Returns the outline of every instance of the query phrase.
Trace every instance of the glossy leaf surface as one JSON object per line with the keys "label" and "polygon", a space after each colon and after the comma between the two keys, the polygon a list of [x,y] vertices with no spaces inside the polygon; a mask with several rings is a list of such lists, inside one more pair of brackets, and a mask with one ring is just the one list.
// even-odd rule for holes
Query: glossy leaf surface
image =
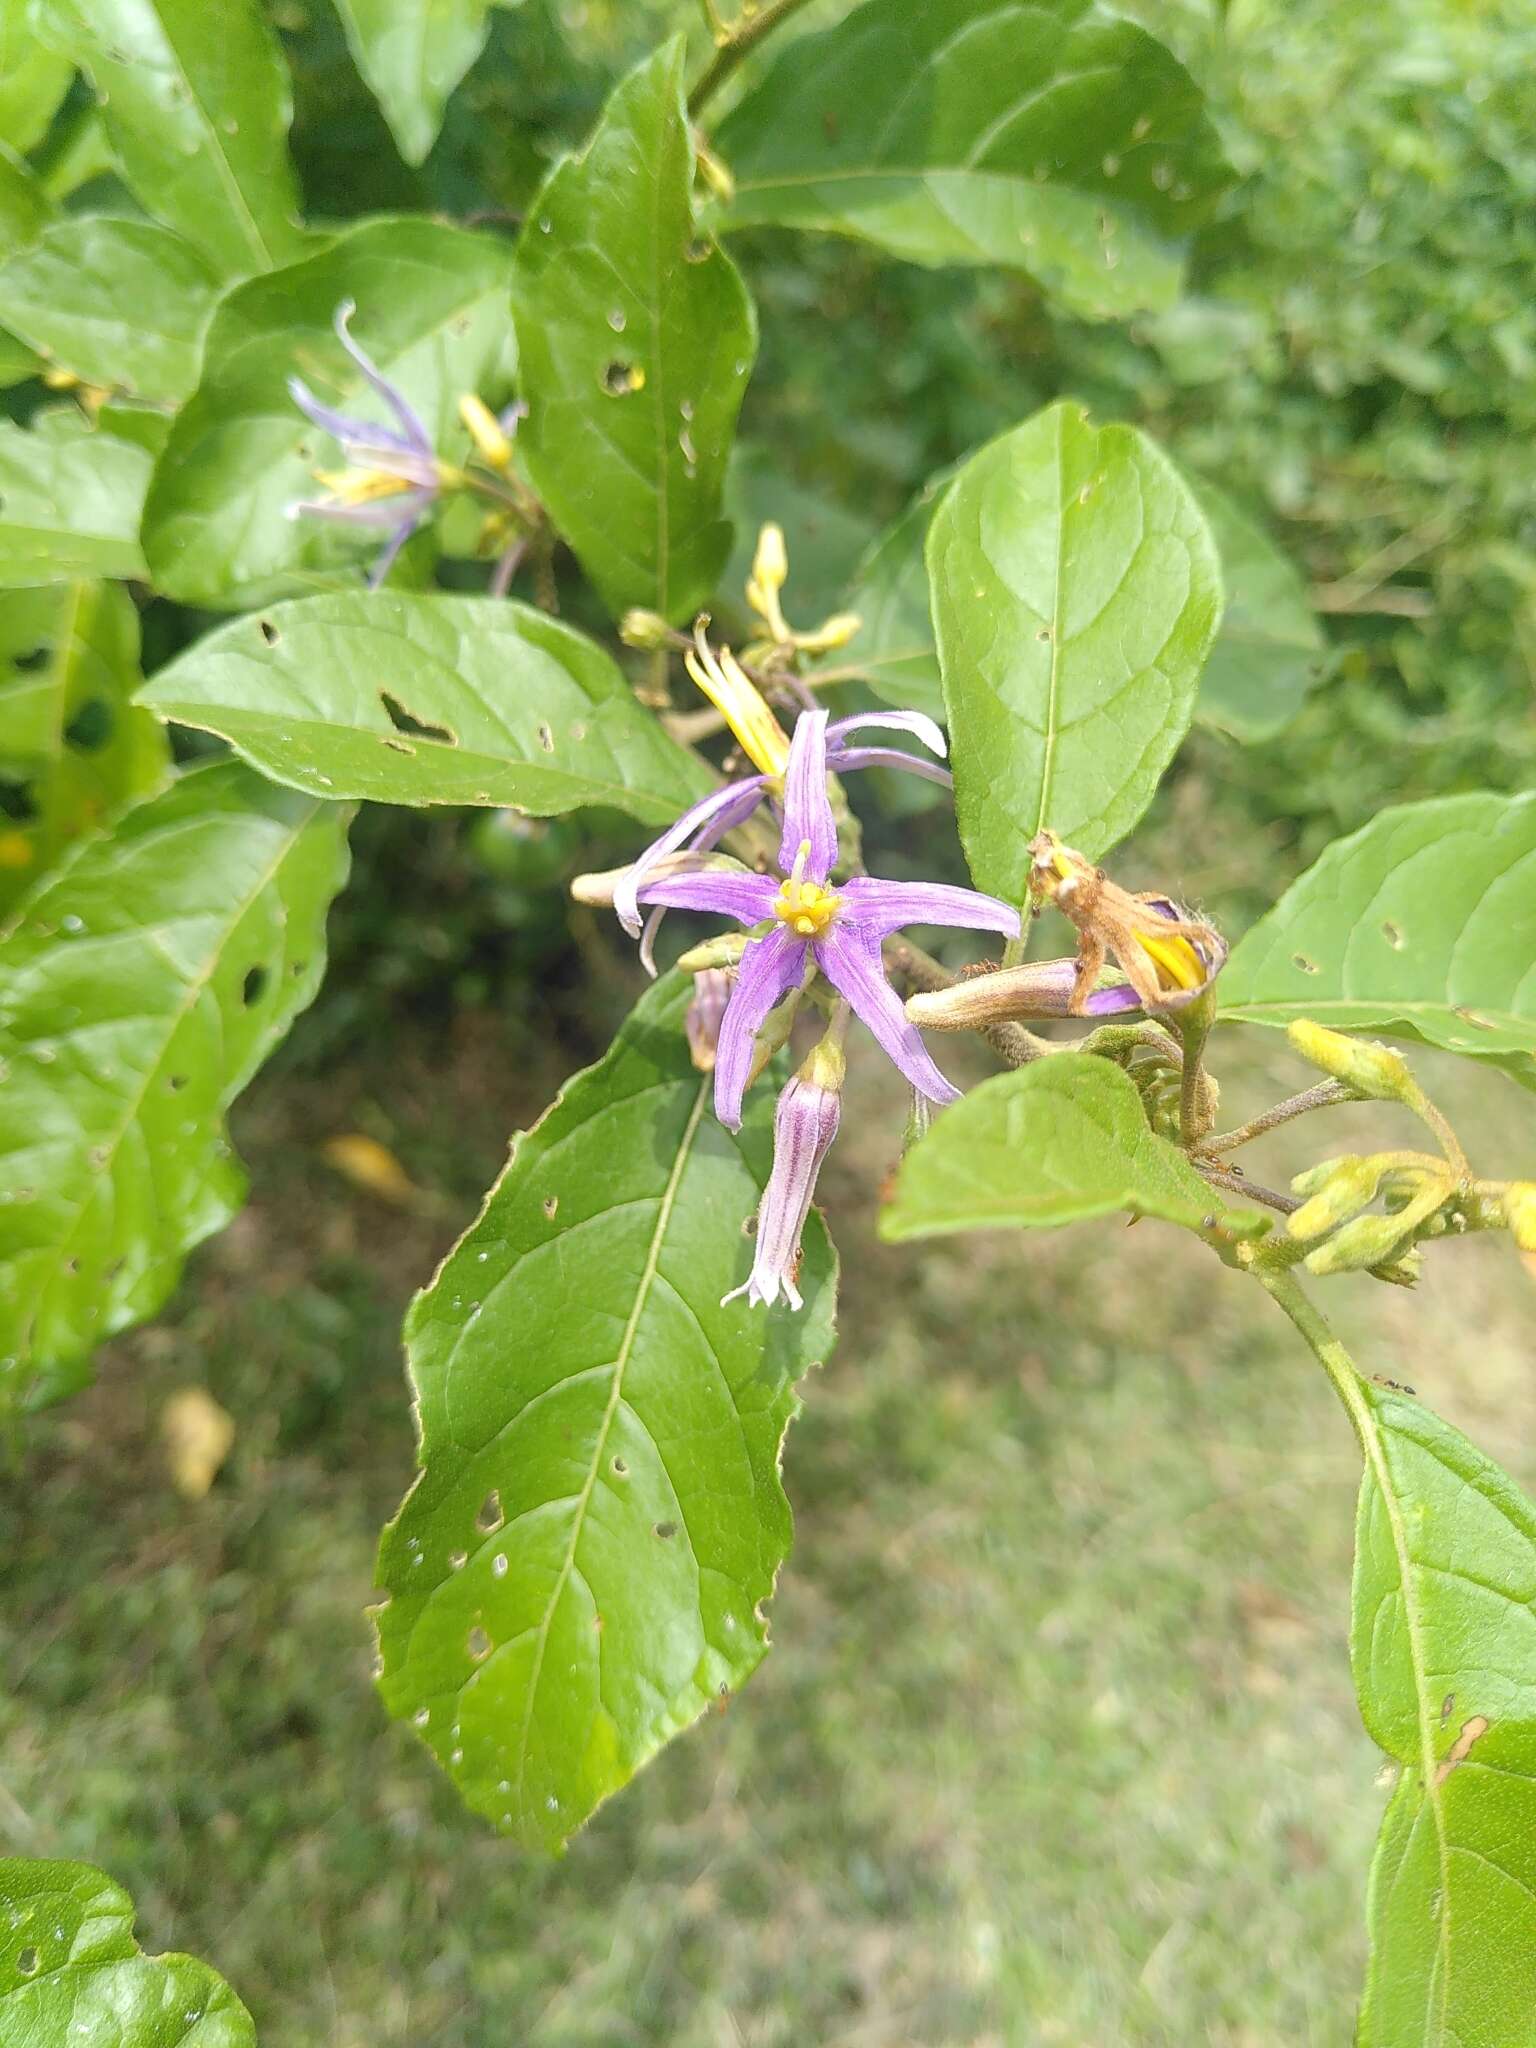
{"label": "glossy leaf surface", "polygon": [[1025,271],[1075,311],[1105,319],[1171,303],[1180,287],[1180,239],[1203,220],[1230,176],[1197,86],[1176,59],[1144,29],[1090,0],[1047,0],[1026,8],[1011,0],[869,0],[833,27],[787,44],[764,79],[723,124],[717,140],[737,183],[728,218],[733,226],[768,222],[855,235],[920,264],[1006,265]]}
{"label": "glossy leaf surface", "polygon": [[669,822],[711,786],[707,769],[666,735],[654,715],[642,708],[611,658],[587,637],[525,605],[492,599],[378,592],[330,594],[283,604],[222,627],[156,675],[141,697],[165,718],[219,733],[267,774],[313,794],[394,802],[509,805],[546,816],[587,804],[608,804],[651,823]]}
{"label": "glossy leaf surface", "polygon": [[1093,427],[1080,407],[1065,403],[1050,407],[981,449],[960,471],[933,517],[927,551],[935,631],[949,719],[959,827],[977,886],[1016,902],[1024,895],[1030,839],[1047,826],[1091,859],[1109,850],[1139,819],[1191,721],[1202,668],[1220,622],[1221,584],[1214,542],[1190,491],[1166,457],[1135,428]]}
{"label": "glossy leaf surface", "polygon": [[139,617],[129,594],[118,585],[79,581],[12,595],[0,609],[0,780],[7,786],[9,815],[0,824],[0,916],[46,870],[70,842],[101,825],[128,801],[153,789],[169,772],[170,754],[165,732],[153,716],[130,701],[139,680]]}
{"label": "glossy leaf surface", "polygon": [[184,235],[229,276],[269,268],[292,259],[301,245],[297,189],[286,147],[292,99],[287,71],[275,35],[254,0],[35,0],[44,34],[54,47],[84,68],[98,92],[107,130],[125,179],[148,213]]}
{"label": "glossy leaf surface", "polygon": [[694,151],[682,96],[684,45],[674,39],[617,87],[585,152],[559,165],[535,199],[517,251],[513,297],[527,416],[520,445],[532,481],[612,611],[644,606],[675,620],[687,618],[710,598],[731,543],[721,499],[735,421],[756,345],[755,315],[735,266],[696,227],[693,208]]}
{"label": "glossy leaf surface", "polygon": [[220,285],[215,272],[192,245],[155,223],[110,216],[80,215],[59,221],[0,269],[0,300],[7,326],[47,361],[91,385],[174,404],[196,383],[202,335]]}
{"label": "glossy leaf surface", "polygon": [[807,1231],[802,1314],[766,1313],[720,1297],[745,1279],[752,1249],[742,1223],[753,1214],[770,1162],[772,1092],[760,1086],[741,1134],[733,1137],[713,1118],[709,1079],[692,1069],[682,1028],[689,987],[674,975],[644,996],[605,1059],[570,1082],[539,1124],[520,1138],[481,1215],[410,1312],[406,1332],[421,1435],[421,1476],[383,1539],[377,1576],[389,1599],[377,1614],[388,1708],[417,1728],[471,1806],[530,1845],[556,1848],[671,1736],[742,1684],[767,1649],[762,1613],[792,1533],[777,1463],[800,1377],[831,1345],[832,1254],[817,1218]]}
{"label": "glossy leaf surface", "polygon": [[1366,1729],[1401,1768],[1382,1826],[1370,1886],[1371,1956],[1359,2034],[1360,2048],[1395,2048],[1407,2041],[1438,2047],[1525,2040],[1536,2005],[1536,1511],[1504,1473],[1456,1431],[1405,1396],[1359,1380],[1347,1401],[1365,1453],[1353,1594],[1352,1661]]}
{"label": "glossy leaf surface", "polygon": [[224,1132],[224,1112],[317,989],[323,968],[325,914],[345,875],[347,811],[271,787],[239,762],[219,762],[186,773],[161,795],[127,811],[108,835],[84,841],[29,899],[0,951],[0,1049],[8,1074],[0,1105],[0,1405],[41,1405],[84,1383],[90,1349],[120,1327],[154,1312],[173,1286],[185,1253],[228,1221],[243,1199],[243,1179]]}
{"label": "glossy leaf surface", "polygon": [[927,1136],[906,1155],[881,1223],[882,1236],[897,1240],[983,1228],[1056,1226],[1118,1212],[1157,1217],[1195,1229],[1213,1215],[1247,1231],[1260,1226],[1252,1212],[1232,1211],[1195,1172],[1179,1149],[1150,1129],[1136,1087],[1125,1073],[1103,1058],[1065,1051],[982,1083],[944,1113]]}
{"label": "glossy leaf surface", "polygon": [[485,41],[490,0],[337,0],[337,6],[357,68],[377,99],[404,159],[418,165],[430,151],[439,131],[447,99],[481,51]]}
{"label": "glossy leaf surface", "polygon": [[0,1858],[0,2038],[12,2048],[254,2048],[256,2036],[249,2013],[227,1983],[205,1963],[183,1954],[144,1955],[134,1937],[134,1906],[127,1893],[101,1871],[77,1862]]}
{"label": "glossy leaf surface", "polygon": [[1501,1065],[1530,1087],[1536,1084],[1536,798],[1474,793],[1394,807],[1325,851],[1235,948],[1220,982],[1223,1014],[1280,1027],[1304,1016],[1343,1031],[1388,1031]]}
{"label": "glossy leaf surface", "polygon": [[67,581],[80,577],[135,578],[146,574],[138,539],[141,508],[151,469],[146,452],[108,434],[90,431],[84,419],[66,418],[57,426],[36,424],[27,429],[0,421],[0,590]]}
{"label": "glossy leaf surface", "polygon": [[357,584],[359,563],[376,554],[383,540],[377,529],[357,536],[315,517],[290,518],[292,504],[322,495],[315,472],[342,468],[338,445],[301,414],[286,387],[297,372],[328,406],[386,423],[388,415],[332,332],[338,304],[355,301],[354,335],[418,411],[440,453],[452,460],[467,443],[457,415],[458,397],[481,386],[506,342],[508,252],[497,240],[416,218],[371,221],[278,275],[249,280],[222,300],[207,334],[199,388],[181,412],[158,464],[145,512],[144,545],[159,589],[183,601],[224,609],[259,603],[324,582]]}

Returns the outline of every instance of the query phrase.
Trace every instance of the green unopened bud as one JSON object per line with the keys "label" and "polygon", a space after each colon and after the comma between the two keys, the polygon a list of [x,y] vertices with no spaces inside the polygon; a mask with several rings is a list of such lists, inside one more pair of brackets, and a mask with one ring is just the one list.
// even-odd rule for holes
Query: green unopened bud
{"label": "green unopened bud", "polygon": [[1348,1154],[1309,1169],[1292,1180],[1293,1191],[1309,1198],[1287,1218],[1286,1231],[1297,1242],[1317,1238],[1357,1215],[1375,1199],[1383,1169],[1376,1160]]}
{"label": "green unopened bud", "polygon": [[1319,1277],[1342,1272],[1364,1270],[1390,1263],[1399,1263],[1411,1248],[1413,1235],[1417,1228],[1440,1207],[1450,1190],[1446,1180],[1426,1176],[1424,1185],[1408,1206],[1395,1215],[1358,1215],[1307,1254],[1306,1268]]}
{"label": "green unopened bud", "polygon": [[807,1056],[798,1071],[800,1079],[830,1092],[837,1092],[842,1087],[846,1071],[846,1058],[841,1042],[841,1032],[834,1030],[824,1035]]}
{"label": "green unopened bud", "polygon": [[648,651],[655,651],[669,644],[670,632],[666,620],[655,612],[634,607],[623,614],[619,627],[620,637],[627,646]]}
{"label": "green unopened bud", "polygon": [[1358,1041],[1305,1019],[1297,1019],[1288,1028],[1287,1036],[1295,1050],[1311,1063],[1370,1099],[1406,1101],[1418,1095],[1404,1056],[1392,1048],[1376,1042]]}
{"label": "green unopened bud", "polygon": [[719,934],[692,947],[679,956],[676,966],[683,971],[694,974],[732,967],[738,964],[750,939],[746,932],[737,931]]}

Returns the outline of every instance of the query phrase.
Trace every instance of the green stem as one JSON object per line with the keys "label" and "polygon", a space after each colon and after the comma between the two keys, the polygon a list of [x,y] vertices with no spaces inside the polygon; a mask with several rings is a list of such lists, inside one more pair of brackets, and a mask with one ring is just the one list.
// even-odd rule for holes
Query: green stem
{"label": "green stem", "polygon": [[1292,1322],[1327,1373],[1351,1420],[1367,1457],[1374,1438],[1374,1420],[1361,1385],[1361,1377],[1347,1351],[1290,1271],[1268,1263],[1267,1248],[1256,1244],[1238,1249],[1238,1262],[1253,1274]]}
{"label": "green stem", "polygon": [[1337,1080],[1328,1080],[1290,1097],[1248,1122],[1228,1132],[1203,1140],[1199,1149],[1204,1156],[1233,1151],[1291,1120],[1316,1109],[1361,1099],[1356,1092]]}
{"label": "green stem", "polygon": [[808,0],[771,0],[759,12],[738,20],[717,48],[710,63],[689,94],[688,111],[696,119],[749,52],[786,20],[806,4]]}

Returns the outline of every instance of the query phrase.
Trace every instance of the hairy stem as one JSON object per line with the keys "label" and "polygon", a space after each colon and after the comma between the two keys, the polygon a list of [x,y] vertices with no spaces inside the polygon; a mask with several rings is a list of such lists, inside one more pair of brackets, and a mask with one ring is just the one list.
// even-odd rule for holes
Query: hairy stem
{"label": "hairy stem", "polygon": [[[902,937],[886,940],[882,954],[890,972],[904,982],[908,993],[925,993],[952,987],[958,978],[909,939]],[[979,1033],[1009,1067],[1018,1068],[1054,1050],[1050,1042],[1028,1031],[1021,1023],[1001,1021],[979,1027]]]}
{"label": "hairy stem", "polygon": [[[1203,1178],[1212,1184],[1234,1194],[1252,1199],[1285,1215],[1293,1213],[1302,1206],[1300,1198],[1267,1187],[1250,1179],[1238,1170],[1227,1168],[1195,1154],[1192,1162]],[[1300,1246],[1299,1255],[1304,1257],[1307,1247]]]}
{"label": "hairy stem", "polygon": [[806,4],[808,0],[770,0],[761,9],[739,19],[720,42],[710,63],[689,94],[688,112],[696,118],[749,52],[761,41]]}
{"label": "hairy stem", "polygon": [[1202,1154],[1209,1155],[1233,1151],[1291,1120],[1313,1110],[1360,1099],[1357,1093],[1341,1082],[1330,1079],[1289,1097],[1250,1121],[1228,1132],[1202,1140],[1199,1149]]}

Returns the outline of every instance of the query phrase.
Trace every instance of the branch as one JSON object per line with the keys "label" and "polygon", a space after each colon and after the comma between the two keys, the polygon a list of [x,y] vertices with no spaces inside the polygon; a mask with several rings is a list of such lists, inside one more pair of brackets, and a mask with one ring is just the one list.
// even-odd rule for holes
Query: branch
{"label": "branch", "polygon": [[743,16],[719,43],[712,60],[689,94],[688,111],[695,120],[751,49],[806,4],[806,0],[771,0],[760,11]]}

